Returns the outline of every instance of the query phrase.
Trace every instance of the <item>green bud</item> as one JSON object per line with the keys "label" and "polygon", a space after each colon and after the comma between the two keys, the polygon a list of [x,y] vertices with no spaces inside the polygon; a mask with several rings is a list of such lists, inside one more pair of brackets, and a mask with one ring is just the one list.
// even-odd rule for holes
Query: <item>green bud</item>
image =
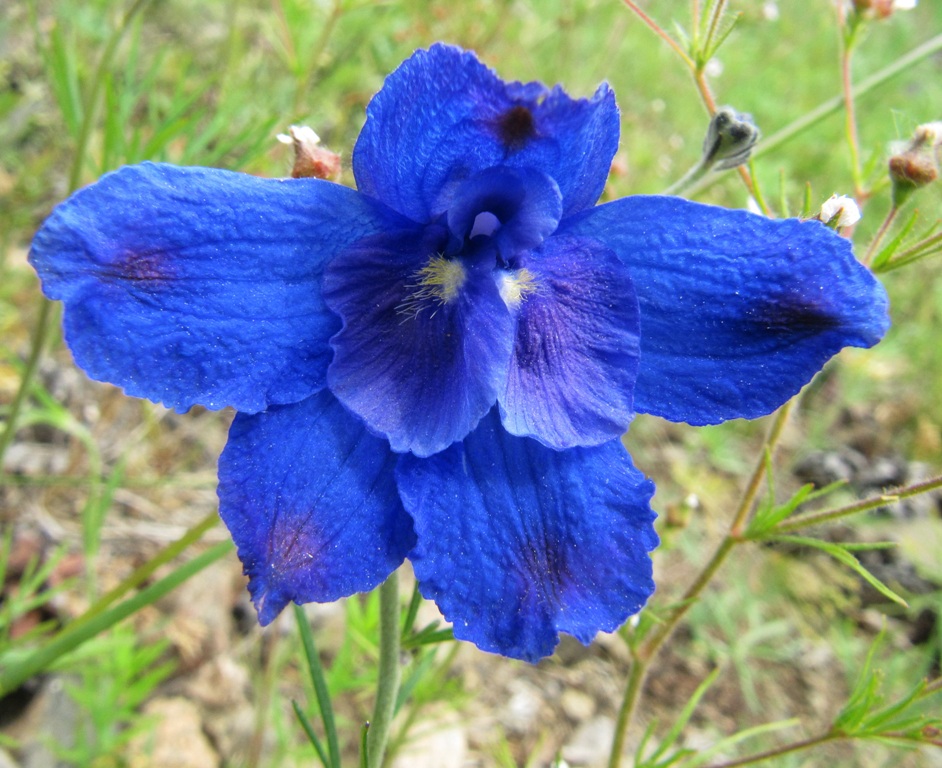
{"label": "green bud", "polygon": [[711,120],[704,143],[702,165],[720,170],[731,169],[747,162],[753,148],[760,137],[760,133],[750,115],[738,112],[730,107],[721,107]]}

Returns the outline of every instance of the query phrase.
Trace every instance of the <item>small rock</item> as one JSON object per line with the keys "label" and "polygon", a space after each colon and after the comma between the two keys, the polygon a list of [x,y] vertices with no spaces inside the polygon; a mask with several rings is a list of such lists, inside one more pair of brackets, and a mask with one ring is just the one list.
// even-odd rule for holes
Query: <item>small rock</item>
{"label": "small rock", "polygon": [[195,704],[179,697],[154,699],[144,707],[143,712],[157,720],[153,729],[134,738],[129,746],[129,757],[128,764],[130,768],[210,768],[220,765],[220,760],[203,731],[199,710]]}
{"label": "small rock", "polygon": [[567,744],[563,746],[561,754],[564,760],[574,768],[595,768],[604,765],[608,758],[615,730],[614,720],[605,716],[599,716],[584,723],[577,729]]}
{"label": "small rock", "polygon": [[440,720],[421,723],[410,732],[409,740],[397,754],[392,764],[394,768],[462,768],[467,757],[468,742],[465,730],[454,715],[447,715]]}
{"label": "small rock", "polygon": [[508,685],[510,696],[501,714],[500,719],[507,731],[519,734],[526,734],[536,729],[542,704],[541,691],[525,680],[515,679]]}
{"label": "small rock", "polygon": [[560,698],[560,705],[567,718],[576,723],[581,723],[586,721],[595,714],[596,706],[595,700],[587,694],[577,689],[566,689]]}
{"label": "small rock", "polygon": [[794,475],[803,482],[811,483],[820,488],[839,481],[853,483],[861,472],[867,468],[867,461],[864,455],[850,448],[845,448],[840,451],[818,451],[809,454],[794,467]]}

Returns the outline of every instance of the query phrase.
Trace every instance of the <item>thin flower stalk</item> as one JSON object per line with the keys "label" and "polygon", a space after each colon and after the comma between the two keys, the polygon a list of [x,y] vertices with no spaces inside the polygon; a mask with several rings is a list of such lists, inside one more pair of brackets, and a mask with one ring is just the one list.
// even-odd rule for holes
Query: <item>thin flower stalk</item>
{"label": "thin flower stalk", "polygon": [[676,607],[640,646],[634,650],[631,668],[620,708],[608,764],[608,768],[619,768],[626,738],[639,699],[643,692],[644,682],[650,665],[670,637],[689,608],[705,589],[737,544],[743,541],[742,534],[746,521],[754,506],[768,469],[770,460],[781,437],[795,401],[791,400],[776,413],[767,435],[759,458],[742,495],[726,536],[719,545],[713,555],[678,601]]}
{"label": "thin flower stalk", "polygon": [[778,525],[775,529],[775,534],[785,534],[815,525],[819,525],[866,511],[897,503],[901,500],[933,491],[942,488],[942,474],[925,481],[910,485],[834,509],[800,514]]}
{"label": "thin flower stalk", "polygon": [[854,196],[861,205],[869,194],[862,188],[861,175],[859,142],[852,73],[852,61],[858,27],[857,22],[849,27],[845,3],[837,3],[838,24],[841,32],[841,43],[840,62],[842,91],[845,115],[845,133],[851,160],[851,169],[854,186]]}
{"label": "thin flower stalk", "polygon": [[671,47],[692,70],[696,68],[696,64],[686,51],[668,34],[635,3],[631,0],[623,0],[624,3],[654,32]]}
{"label": "thin flower stalk", "polygon": [[820,746],[824,744],[838,740],[842,738],[839,734],[829,732],[818,736],[794,742],[753,755],[720,763],[712,764],[706,768],[739,768],[743,766],[756,764],[768,760]]}

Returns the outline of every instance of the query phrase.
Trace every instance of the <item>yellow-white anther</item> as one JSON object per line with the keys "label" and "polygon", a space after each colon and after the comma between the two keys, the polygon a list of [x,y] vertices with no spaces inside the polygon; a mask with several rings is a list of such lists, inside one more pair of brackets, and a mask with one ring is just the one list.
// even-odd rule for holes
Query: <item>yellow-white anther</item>
{"label": "yellow-white anther", "polygon": [[430,305],[442,305],[450,303],[457,297],[467,278],[467,272],[460,260],[452,260],[440,255],[433,255],[425,266],[418,270],[413,276],[413,282],[407,285],[410,294],[397,310],[400,315],[416,317],[424,309]]}
{"label": "yellow-white anther", "polygon": [[534,274],[525,268],[503,273],[499,285],[500,294],[506,306],[513,310],[517,309],[525,298],[530,294],[536,291],[537,287]]}

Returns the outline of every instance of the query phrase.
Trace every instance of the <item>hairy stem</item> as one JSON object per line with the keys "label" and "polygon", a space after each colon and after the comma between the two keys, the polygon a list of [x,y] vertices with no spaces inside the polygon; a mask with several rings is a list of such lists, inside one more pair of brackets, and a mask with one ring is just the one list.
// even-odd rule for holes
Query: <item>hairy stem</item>
{"label": "hairy stem", "polygon": [[893,204],[867,249],[866,253],[861,260],[864,265],[869,266],[877,253],[880,245],[889,231],[900,209],[898,205]]}
{"label": "hairy stem", "polygon": [[629,727],[632,720],[636,706],[641,694],[649,665],[648,661],[640,659],[636,656],[633,661],[629,672],[629,676],[616,722],[615,733],[609,757],[608,768],[619,768]]}
{"label": "hairy stem", "polygon": [[398,572],[394,571],[379,588],[380,602],[380,650],[377,692],[373,716],[367,736],[368,768],[382,768],[392,720],[401,680],[400,651],[401,633],[399,619],[399,605]]}
{"label": "hairy stem", "polygon": [[907,486],[847,505],[835,509],[804,513],[793,517],[787,521],[780,524],[774,529],[776,534],[790,533],[810,526],[817,525],[869,510],[896,503],[903,499],[929,492],[942,488],[942,474],[925,481]]}
{"label": "hairy stem", "polygon": [[652,19],[648,16],[631,0],[622,0],[641,20],[670,46],[682,59],[691,69],[695,69],[695,63],[677,42],[669,35]]}

